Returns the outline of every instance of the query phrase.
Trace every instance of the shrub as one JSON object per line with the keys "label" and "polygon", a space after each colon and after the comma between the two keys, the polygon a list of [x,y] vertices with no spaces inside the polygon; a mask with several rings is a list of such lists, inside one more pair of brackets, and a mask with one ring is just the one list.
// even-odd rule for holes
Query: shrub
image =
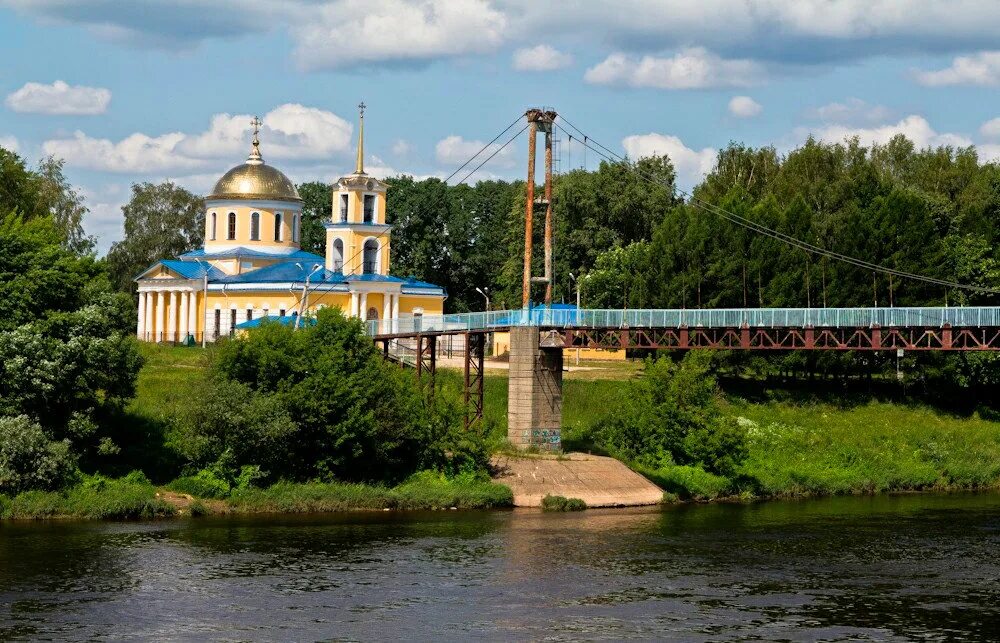
{"label": "shrub", "polygon": [[568,498],[561,496],[546,495],[542,500],[542,506],[543,511],[563,512],[572,511],[579,511],[584,510],[588,507],[582,499],[574,498]]}
{"label": "shrub", "polygon": [[133,519],[145,519],[174,514],[174,507],[157,498],[155,489],[141,473],[114,480],[100,476],[86,476],[80,484],[60,492],[52,491],[28,491],[11,498],[8,517],[34,519],[60,516],[118,520]]}
{"label": "shrub", "polygon": [[68,441],[55,442],[49,439],[39,425],[25,416],[0,418],[0,492],[12,494],[34,489],[45,490],[57,488],[69,481],[75,472],[75,460],[71,453]]}
{"label": "shrub", "polygon": [[639,465],[653,469],[674,464],[697,465],[714,474],[731,476],[747,456],[748,450],[744,429],[733,419],[723,416],[719,407],[716,380],[710,373],[711,355],[702,351],[691,351],[677,364],[667,359],[647,361],[641,379],[631,384],[620,408],[614,409],[598,421],[594,430],[599,444],[610,452]]}
{"label": "shrub", "polygon": [[224,479],[211,470],[204,469],[191,476],[184,476],[176,479],[167,484],[165,488],[180,493],[184,493],[199,498],[223,499],[229,496],[231,491],[231,485]]}

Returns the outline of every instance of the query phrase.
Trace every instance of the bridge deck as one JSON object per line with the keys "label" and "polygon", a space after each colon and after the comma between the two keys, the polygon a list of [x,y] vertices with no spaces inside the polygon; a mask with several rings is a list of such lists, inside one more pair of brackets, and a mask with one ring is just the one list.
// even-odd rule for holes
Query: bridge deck
{"label": "bridge deck", "polygon": [[367,321],[367,332],[377,341],[428,335],[446,335],[506,331],[513,327],[535,326],[559,331],[564,347],[631,348],[706,348],[784,350],[1000,350],[1000,307],[895,307],[891,308],[670,309],[596,310],[553,309],[508,310]]}

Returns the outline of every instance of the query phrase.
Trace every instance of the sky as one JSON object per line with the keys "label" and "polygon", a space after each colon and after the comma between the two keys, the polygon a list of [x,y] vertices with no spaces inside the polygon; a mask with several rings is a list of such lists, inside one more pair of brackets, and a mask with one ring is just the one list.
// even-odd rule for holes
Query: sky
{"label": "sky", "polygon": [[[691,188],[713,165],[717,150],[732,141],[790,150],[810,136],[834,142],[857,135],[867,145],[904,132],[919,146],[976,145],[984,161],[1000,159],[1000,4],[991,0],[621,0],[280,0],[0,0],[0,146],[14,150],[33,165],[49,154],[64,159],[67,177],[86,197],[85,227],[103,252],[122,236],[122,208],[135,182],[171,180],[199,194],[209,193],[216,179],[247,156],[252,115],[262,117],[261,148],[264,159],[297,181],[333,181],[353,170],[359,101],[365,102],[366,169],[373,175],[448,176],[529,107],[549,106],[600,143],[630,158],[668,153],[677,168],[680,187]],[[522,177],[527,144],[523,134],[468,180]],[[559,133],[559,168],[595,166],[595,156]]]}

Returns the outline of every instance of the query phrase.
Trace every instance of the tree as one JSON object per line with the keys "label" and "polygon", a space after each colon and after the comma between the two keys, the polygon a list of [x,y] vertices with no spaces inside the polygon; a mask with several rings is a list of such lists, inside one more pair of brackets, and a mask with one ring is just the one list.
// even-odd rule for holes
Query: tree
{"label": "tree", "polygon": [[38,209],[51,215],[53,220],[65,237],[65,247],[78,254],[85,254],[93,252],[96,241],[93,237],[86,234],[82,224],[84,216],[89,212],[80,193],[70,185],[63,173],[64,161],[49,155],[40,161],[37,170],[39,181],[39,200]]}
{"label": "tree", "polygon": [[303,201],[302,218],[300,226],[301,235],[300,246],[302,250],[325,256],[326,230],[323,222],[331,220],[332,206],[332,186],[326,183],[318,182],[308,182],[296,186]]}
{"label": "tree", "polygon": [[203,228],[204,200],[171,182],[157,184],[147,183],[133,184],[131,200],[122,207],[124,218],[124,238],[112,245],[107,257],[109,271],[114,285],[123,292],[132,293],[135,288],[134,278],[143,270],[158,260],[173,257],[196,248],[202,244],[204,232]]}

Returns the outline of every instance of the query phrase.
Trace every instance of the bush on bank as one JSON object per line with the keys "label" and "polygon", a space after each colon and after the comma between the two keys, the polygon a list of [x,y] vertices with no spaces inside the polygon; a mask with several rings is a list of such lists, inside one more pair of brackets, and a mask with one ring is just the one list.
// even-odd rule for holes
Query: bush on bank
{"label": "bush on bank", "polygon": [[263,476],[260,482],[311,480],[396,483],[425,468],[455,472],[484,470],[489,454],[482,437],[462,431],[458,395],[438,395],[432,400],[412,374],[384,361],[357,319],[348,319],[338,309],[319,310],[315,324],[296,330],[277,324],[265,324],[254,331],[221,343],[214,353],[211,375],[172,437],[172,446],[188,460],[190,470],[213,469],[231,485],[246,467],[258,467]]}

